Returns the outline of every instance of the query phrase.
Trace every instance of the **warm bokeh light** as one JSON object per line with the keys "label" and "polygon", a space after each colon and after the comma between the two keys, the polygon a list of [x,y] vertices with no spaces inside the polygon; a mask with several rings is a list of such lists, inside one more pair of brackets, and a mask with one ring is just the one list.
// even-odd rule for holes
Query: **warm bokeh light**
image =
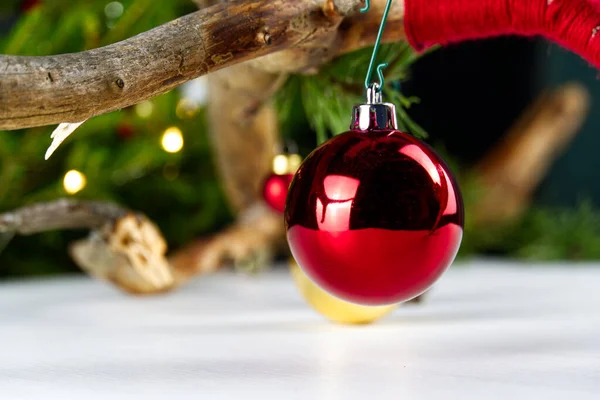
{"label": "warm bokeh light", "polygon": [[176,127],[171,127],[166,129],[162,136],[161,143],[162,146],[165,151],[171,153],[175,153],[180,152],[184,145],[184,141],[182,133],[180,129]]}
{"label": "warm bokeh light", "polygon": [[176,114],[178,118],[182,119],[186,119],[195,117],[199,113],[200,109],[200,105],[197,103],[187,98],[183,98],[179,100],[179,101],[176,107]]}
{"label": "warm bokeh light", "polygon": [[298,154],[292,154],[288,156],[288,167],[290,172],[295,173],[296,171],[300,166],[302,162],[302,157]]}
{"label": "warm bokeh light", "polygon": [[282,154],[276,155],[273,160],[273,171],[275,174],[282,175],[288,173],[289,169],[289,164],[288,159],[285,155]]}
{"label": "warm bokeh light", "polygon": [[65,175],[63,181],[63,186],[66,192],[70,194],[75,194],[79,192],[84,189],[87,183],[87,180],[84,174],[76,170],[69,170]]}
{"label": "warm bokeh light", "polygon": [[150,117],[153,111],[154,106],[152,102],[150,101],[144,101],[140,103],[138,103],[135,107],[135,111],[137,115],[141,118],[146,118]]}

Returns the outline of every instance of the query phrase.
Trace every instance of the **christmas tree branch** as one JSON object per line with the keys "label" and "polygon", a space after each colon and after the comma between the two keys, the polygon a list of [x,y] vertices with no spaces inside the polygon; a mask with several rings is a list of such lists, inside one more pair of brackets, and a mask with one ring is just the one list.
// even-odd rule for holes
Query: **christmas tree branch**
{"label": "christmas tree branch", "polygon": [[[337,55],[373,43],[383,0],[374,0],[371,12],[366,15],[344,18],[355,13],[363,4],[363,0],[253,0],[221,3],[187,15],[129,39],[108,46],[79,53],[39,57],[0,55],[0,129],[15,129],[68,122],[76,122],[132,105],[166,92],[186,81],[249,60],[256,60],[256,67],[273,72],[307,70],[313,69]],[[399,40],[403,37],[402,24],[403,10],[402,1],[397,1],[390,15],[390,23],[383,40]],[[329,37],[331,46],[319,45],[324,31]],[[273,58],[259,58],[273,53]]]}

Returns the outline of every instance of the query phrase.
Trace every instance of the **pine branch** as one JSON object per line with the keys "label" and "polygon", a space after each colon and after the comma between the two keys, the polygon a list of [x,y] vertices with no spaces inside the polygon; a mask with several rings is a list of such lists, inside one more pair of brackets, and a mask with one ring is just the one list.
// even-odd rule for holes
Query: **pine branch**
{"label": "pine branch", "polygon": [[[362,0],[254,0],[221,3],[190,14],[121,42],[85,52],[42,57],[0,56],[0,129],[16,129],[67,122],[75,122],[126,107],[166,92],[178,85],[199,76],[233,65],[287,49],[293,50],[257,60],[256,65],[265,70],[285,71],[315,68],[341,52],[348,52],[374,41],[382,0],[373,1],[372,11],[355,19],[343,17],[356,12],[363,4]],[[402,39],[403,1],[397,1],[391,13],[384,41]],[[321,42],[331,44],[325,53]]]}
{"label": "pine branch", "polygon": [[[332,134],[337,134],[347,131],[349,126],[349,111],[354,105],[364,102],[363,91],[364,79],[372,51],[372,46],[340,57],[321,69],[320,74],[316,76],[293,76],[277,94],[276,98],[282,126],[287,127],[291,125],[290,119],[294,118],[297,110],[294,99],[300,98],[307,119],[317,135],[317,143],[322,143]],[[397,81],[406,77],[408,68],[419,55],[405,41],[381,46],[378,56],[378,62],[386,62],[390,65],[385,72],[387,81]],[[417,99],[403,97],[398,85],[390,85],[385,88],[384,99],[397,105],[399,128],[423,139],[428,137],[426,132],[410,118],[406,111]]]}

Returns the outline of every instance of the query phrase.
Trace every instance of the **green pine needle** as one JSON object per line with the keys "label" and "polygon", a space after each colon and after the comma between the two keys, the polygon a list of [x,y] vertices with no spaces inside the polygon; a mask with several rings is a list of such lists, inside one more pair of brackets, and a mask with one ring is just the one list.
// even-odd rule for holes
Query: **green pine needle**
{"label": "green pine needle", "polygon": [[[317,76],[292,76],[278,93],[276,98],[282,129],[289,129],[293,124],[290,119],[297,117],[296,100],[299,96],[304,112],[304,116],[316,133],[317,143],[321,144],[329,137],[349,130],[352,107],[364,102],[363,93],[364,76],[371,56],[372,48],[366,48],[340,57],[324,67]],[[388,81],[397,81],[407,76],[407,68],[418,56],[406,42],[382,45],[378,57],[378,61],[390,64],[384,73]],[[399,128],[423,139],[427,137],[426,132],[408,116],[407,110],[412,104],[417,103],[419,99],[404,97],[396,87],[385,88],[384,96],[388,102],[396,103]]]}

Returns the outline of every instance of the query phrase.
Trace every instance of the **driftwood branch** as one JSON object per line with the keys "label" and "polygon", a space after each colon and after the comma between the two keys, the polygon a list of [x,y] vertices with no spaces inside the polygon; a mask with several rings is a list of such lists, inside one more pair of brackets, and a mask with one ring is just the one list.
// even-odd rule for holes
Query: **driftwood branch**
{"label": "driftwood branch", "polygon": [[96,229],[127,215],[129,211],[115,204],[95,201],[85,202],[63,199],[48,203],[42,203],[17,209],[0,215],[0,232],[12,232],[22,235],[28,235],[46,231],[66,229]]}
{"label": "driftwood branch", "polygon": [[586,88],[576,83],[568,83],[554,91],[544,94],[531,106],[493,149],[474,169],[475,176],[482,188],[482,194],[470,211],[474,226],[488,226],[492,224],[502,224],[512,222],[526,210],[530,203],[533,193],[547,173],[553,162],[566,148],[575,137],[589,112],[590,96]]}
{"label": "driftwood branch", "polygon": [[240,216],[237,224],[210,238],[195,243],[167,258],[167,244],[158,227],[143,214],[130,211],[118,205],[106,202],[61,199],[55,201],[28,206],[0,214],[0,232],[27,235],[48,231],[68,229],[90,229],[90,234],[85,238],[74,242],[70,247],[70,255],[82,269],[93,277],[110,282],[123,291],[134,294],[152,294],[171,290],[197,276],[213,272],[223,266],[232,263],[239,269],[256,271],[271,261],[270,246],[276,236],[282,239],[283,223],[280,216],[260,205],[248,208]]}
{"label": "driftwood branch", "polygon": [[5,232],[27,235],[48,231],[63,229],[90,229],[92,233],[86,238],[71,245],[71,255],[81,268],[94,277],[111,282],[124,291],[137,294],[143,294],[161,292],[174,288],[176,284],[175,275],[166,258],[167,245],[159,229],[144,215],[132,212],[115,204],[104,202],[62,199],[47,203],[41,203],[0,214],[0,233]]}
{"label": "driftwood branch", "polygon": [[[220,3],[182,17],[149,31],[115,44],[79,53],[39,57],[0,55],[0,129],[15,129],[68,122],[79,122],[91,117],[123,108],[166,92],[186,81],[233,65],[287,49],[303,49],[271,60],[265,59],[264,68],[278,71],[314,67],[340,53],[373,43],[383,0],[373,0],[373,10],[366,16],[356,16],[355,26],[351,17],[341,25],[343,17],[357,14],[363,0],[252,0]],[[397,1],[390,15],[390,26],[386,31],[385,41],[402,38],[403,1]],[[318,46],[318,34],[325,28],[339,26],[339,36],[331,38],[329,50],[323,52],[324,46]],[[318,52],[306,50],[306,46],[321,48],[321,56],[315,57]]]}

